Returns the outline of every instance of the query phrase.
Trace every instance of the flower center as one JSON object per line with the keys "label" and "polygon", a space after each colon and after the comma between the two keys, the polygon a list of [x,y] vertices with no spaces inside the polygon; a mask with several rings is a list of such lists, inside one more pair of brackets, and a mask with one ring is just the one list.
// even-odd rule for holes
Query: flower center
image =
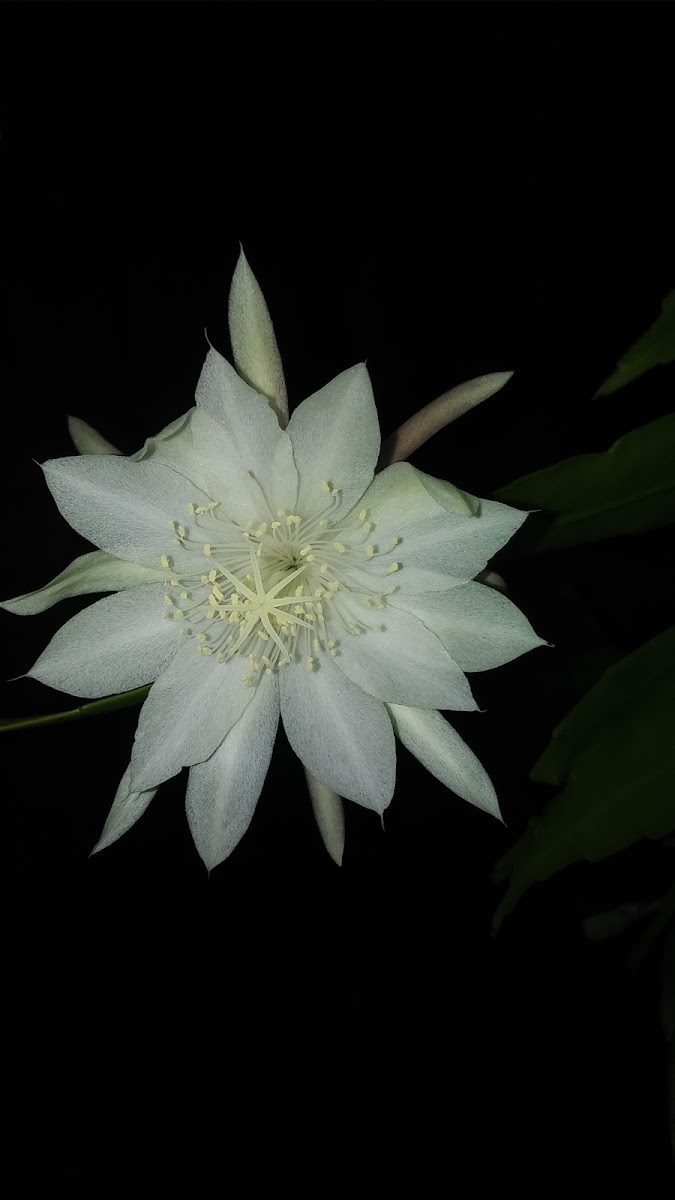
{"label": "flower center", "polygon": [[170,578],[173,567],[170,557],[162,554],[161,563],[167,572],[164,618],[181,621],[181,633],[195,640],[199,652],[221,663],[235,656],[248,659],[249,669],[242,682],[253,687],[263,672],[270,673],[293,662],[302,662],[308,671],[317,669],[320,654],[339,655],[341,638],[380,631],[385,627],[372,623],[368,611],[385,609],[387,596],[397,589],[380,585],[402,566],[390,557],[401,538],[392,538],[385,549],[369,539],[374,528],[364,508],[340,521],[334,519],[341,492],[323,481],[315,512],[309,516],[279,510],[273,515],[262,490],[248,470],[241,474],[259,492],[265,520],[247,522],[243,527],[227,516],[217,501],[205,506],[188,505],[189,525],[170,521],[174,543],[209,559],[209,572]]}

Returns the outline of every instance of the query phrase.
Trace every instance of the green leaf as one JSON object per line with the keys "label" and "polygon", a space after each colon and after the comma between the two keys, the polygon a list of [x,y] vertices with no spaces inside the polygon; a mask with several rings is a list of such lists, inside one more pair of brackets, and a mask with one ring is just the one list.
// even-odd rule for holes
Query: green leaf
{"label": "green leaf", "polygon": [[150,689],[150,685],[84,704],[70,710],[30,717],[0,718],[0,732],[6,732],[68,722],[96,716],[142,703]]}
{"label": "green leaf", "polygon": [[640,920],[654,912],[655,906],[654,902],[621,904],[614,909],[594,914],[583,921],[583,931],[586,938],[593,941],[604,941],[618,936],[635,926]]}
{"label": "green leaf", "polygon": [[640,705],[652,699],[667,706],[675,694],[675,628],[674,626],[607,669],[600,680],[587,693],[554,730],[551,741],[534,765],[530,776],[533,781],[557,785],[562,784],[594,738],[607,728],[618,726],[625,717],[636,711]]}
{"label": "green leaf", "polygon": [[497,866],[496,878],[508,881],[508,888],[496,911],[494,921],[495,930],[533,882],[544,880],[576,861],[602,859],[645,837],[658,838],[675,830],[675,744],[672,734],[675,723],[675,629],[671,629],[613,666],[557,727],[551,742],[533,768],[532,777],[535,781],[563,784],[562,789]]}
{"label": "green leaf", "polygon": [[500,489],[495,495],[498,500],[521,507],[542,510],[550,518],[537,530],[537,521],[532,517],[532,550],[549,550],[659,528],[675,521],[675,414],[669,414],[622,436],[607,452],[582,454],[524,476]]}
{"label": "green leaf", "polygon": [[656,320],[619,360],[615,370],[596,392],[596,396],[608,396],[642,375],[656,366],[667,364],[675,360],[675,289],[662,301],[662,311]]}

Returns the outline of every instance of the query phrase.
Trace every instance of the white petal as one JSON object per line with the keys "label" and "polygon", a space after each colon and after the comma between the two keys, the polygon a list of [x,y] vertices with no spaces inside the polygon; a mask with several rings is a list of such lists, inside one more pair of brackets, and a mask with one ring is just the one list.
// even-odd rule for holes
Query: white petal
{"label": "white petal", "polygon": [[[221,510],[233,520],[242,525],[251,520],[275,520],[280,507],[289,513],[294,512],[298,485],[290,441],[287,434],[280,429],[273,415],[261,397],[256,397],[257,404],[251,404],[247,421],[214,419],[200,408],[193,419],[193,436],[195,449],[209,490],[221,503]],[[256,443],[256,429],[261,433],[260,442]],[[269,418],[274,422],[274,431],[269,429]],[[259,404],[265,404],[266,412],[261,412]]]}
{"label": "white petal", "polygon": [[392,798],[395,781],[395,742],[390,720],[382,703],[363,692],[342,673],[331,659],[324,657],[315,671],[308,672],[298,663],[281,668],[279,675],[282,721],[291,746],[306,768],[319,781],[340,795],[382,813]]}
{"label": "white petal", "polygon": [[171,520],[188,523],[187,503],[208,504],[211,499],[189,480],[167,466],[152,462],[133,462],[126,458],[101,455],[65,458],[48,461],[43,467],[47,483],[62,515],[82,536],[115,556],[152,567],[159,567],[162,554],[166,554],[177,567],[187,571],[200,569],[199,555],[193,555],[173,544],[174,532],[168,527]]}
{"label": "white petal", "polygon": [[382,630],[353,636],[345,631],[338,644],[339,654],[335,661],[338,667],[363,690],[381,700],[430,709],[476,710],[477,706],[466,677],[437,636],[408,611],[388,605],[383,610],[359,615],[362,621],[382,624]]}
{"label": "white petal", "polygon": [[248,828],[267,774],[277,730],[279,714],[278,682],[276,676],[264,675],[254,690],[250,703],[214,753],[205,762],[191,767],[186,796],[186,814],[196,847],[207,868],[211,870],[228,857]]}
{"label": "white petal", "polygon": [[329,855],[338,866],[342,865],[345,841],[345,830],[344,807],[341,797],[328,787],[320,782],[305,768],[305,774],[315,819],[325,847]]}
{"label": "white petal", "polygon": [[272,403],[280,423],[284,428],[288,421],[288,403],[281,359],[269,311],[261,289],[250,267],[242,249],[233,276],[229,298],[228,314],[229,330],[234,362],[240,376],[260,394],[264,396]]}
{"label": "white petal", "polygon": [[153,686],[141,710],[131,762],[131,785],[136,790],[147,790],[174,776],[184,767],[203,762],[212,755],[252,699],[253,690],[242,683],[245,663],[236,656],[228,662],[216,663],[214,656],[201,656],[194,641],[183,644],[169,666]]}
{"label": "white petal", "polygon": [[[392,581],[403,594],[447,588],[472,579],[483,569],[490,558],[510,539],[529,514],[497,502],[481,499],[477,504],[477,515],[471,516],[452,510],[451,502],[443,503],[443,495],[437,490],[433,496],[424,476],[408,463],[396,463],[378,474],[360,502],[374,525],[378,548],[387,547],[391,538],[401,538],[385,559],[377,559],[385,567],[390,560],[401,563],[401,567]],[[462,499],[475,506],[475,498],[459,493]]]}
{"label": "white petal", "polygon": [[[158,434],[147,438],[142,448],[130,456],[131,461],[158,461],[187,476],[200,487],[204,485],[192,443],[190,420],[195,410],[192,408],[162,429]],[[68,416],[69,432],[79,454],[90,454],[122,455],[122,451],[118,449],[89,424],[79,418]]]}
{"label": "white petal", "polygon": [[196,410],[194,406],[184,414],[170,423],[156,435],[147,438],[142,448],[130,456],[132,461],[150,461],[168,466],[189,478],[200,487],[204,489],[204,482],[194,449],[192,437],[192,419]]}
{"label": "white petal", "polygon": [[94,551],[81,556],[76,559],[50,582],[39,589],[0,603],[0,607],[18,615],[32,615],[45,611],[62,599],[100,592],[115,591],[145,583],[161,581],[167,573],[161,569],[157,570],[125,561],[101,551]]}
{"label": "white petal", "polygon": [[460,490],[446,480],[431,476],[414,467],[416,480],[442,508],[449,512],[462,516],[474,516],[478,513],[480,506],[480,499]]}
{"label": "white petal", "polygon": [[527,619],[509,599],[493,588],[479,583],[470,582],[445,593],[441,591],[418,595],[398,594],[391,597],[391,605],[405,607],[437,635],[452,657],[464,671],[481,671],[496,668],[539,646],[548,644],[535,633]]}
{"label": "white petal", "polygon": [[324,498],[321,486],[324,481],[342,491],[341,511],[346,512],[361,496],[372,480],[380,445],[380,429],[370,379],[365,364],[359,364],[342,373],[299,405],[292,414],[288,427],[300,483],[297,506],[302,515],[312,514]]}
{"label": "white petal", "polygon": [[92,454],[121,455],[123,451],[119,450],[94,428],[80,418],[68,416],[67,420],[70,436],[79,454]]}
{"label": "white petal", "polygon": [[179,645],[179,629],[176,623],[162,619],[164,588],[151,584],[130,589],[104,598],[89,606],[68,621],[59,629],[27,675],[49,686],[79,697],[99,698],[142,686],[157,679],[172,659]]}
{"label": "white petal", "polygon": [[[250,518],[251,495],[257,495],[250,481],[243,487],[242,471],[250,472],[258,486],[262,487],[274,512],[280,507],[293,512],[297,495],[297,474],[294,464],[291,444],[268,401],[242,380],[231,365],[213,348],[207,355],[197,387],[196,396],[198,411],[192,423],[195,450],[209,481],[227,511],[235,520],[244,522]],[[222,430],[217,452],[209,441],[214,436],[212,425],[200,419],[205,414],[217,423]],[[256,513],[263,519],[256,498]]]}
{"label": "white petal", "polygon": [[129,766],[124,773],[100,837],[91,853],[93,854],[107,847],[120,838],[142,815],[156,793],[156,788],[140,793],[130,791],[130,771]]}
{"label": "white petal", "polygon": [[429,772],[457,795],[501,820],[498,800],[492,783],[478,759],[447,721],[438,713],[394,705],[387,705],[396,734],[401,741]]}

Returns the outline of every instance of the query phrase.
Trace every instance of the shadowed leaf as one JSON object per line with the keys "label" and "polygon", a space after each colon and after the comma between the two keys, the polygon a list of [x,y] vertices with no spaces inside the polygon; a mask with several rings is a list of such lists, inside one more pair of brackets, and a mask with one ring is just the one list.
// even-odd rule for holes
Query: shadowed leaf
{"label": "shadowed leaf", "polygon": [[555,549],[658,528],[675,521],[675,414],[669,414],[622,436],[607,452],[582,454],[524,476],[500,489],[495,495],[496,499],[519,507],[542,510],[549,519],[540,523],[539,531],[534,533],[535,518],[530,523],[533,535],[526,549],[536,551]]}
{"label": "shadowed leaf", "polygon": [[536,781],[563,784],[562,789],[497,866],[496,878],[508,882],[507,890],[494,915],[495,930],[533,882],[545,880],[574,862],[602,859],[645,837],[658,838],[675,830],[675,745],[671,734],[675,723],[675,629],[671,629],[611,668],[556,729],[551,742],[533,768],[532,777]]}
{"label": "shadowed leaf", "polygon": [[661,313],[649,328],[629,349],[619,360],[615,370],[596,392],[596,396],[608,396],[644,374],[655,366],[667,364],[675,360],[675,289],[663,300]]}

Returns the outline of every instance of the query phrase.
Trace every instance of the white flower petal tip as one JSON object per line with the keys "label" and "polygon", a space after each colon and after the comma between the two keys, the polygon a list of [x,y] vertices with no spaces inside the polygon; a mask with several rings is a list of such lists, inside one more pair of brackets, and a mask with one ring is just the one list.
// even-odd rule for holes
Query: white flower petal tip
{"label": "white flower petal tip", "polygon": [[99,839],[90,853],[90,857],[111,845],[130,829],[143,814],[156,793],[157,789],[153,789],[140,793],[130,791],[130,772],[128,767],[121,780],[111,808]]}
{"label": "white flower petal tip", "polygon": [[243,379],[259,393],[267,397],[276,414],[283,429],[288,422],[288,403],[281,359],[270,314],[261,289],[249,265],[242,247],[233,276],[229,295],[228,320],[233,357],[237,370]]}
{"label": "white flower petal tip", "polygon": [[50,460],[43,465],[45,479],[60,512],[72,527],[84,537],[108,553],[125,560],[156,568],[160,567],[162,555],[170,556],[176,570],[182,565],[193,564],[199,553],[180,541],[177,531],[184,514],[188,515],[188,504],[207,506],[211,499],[192,480],[159,461],[133,461],[123,456],[101,455],[82,455]]}
{"label": "white flower petal tip", "polygon": [[0,603],[0,607],[17,615],[34,615],[45,611],[61,600],[87,594],[116,591],[150,582],[158,582],[165,577],[165,572],[127,562],[101,551],[95,551],[78,557],[48,584],[36,590]]}
{"label": "white flower petal tip", "polygon": [[474,579],[496,553],[506,544],[527,518],[527,513],[495,501],[477,499],[425,474],[406,462],[398,462],[378,473],[361,500],[379,536],[379,546],[390,548],[397,560],[399,543],[401,568],[391,567],[397,576],[393,582],[394,602],[398,603],[399,596],[410,598],[429,591],[449,591],[461,583]]}
{"label": "white flower petal tip", "polygon": [[209,874],[232,853],[248,828],[264,784],[272,753],[279,720],[278,684],[275,677],[266,676],[256,690],[247,708],[210,758],[190,769],[186,798],[186,815],[196,848]]}
{"label": "white flower petal tip", "polygon": [[[130,766],[132,787],[139,791],[154,787],[178,774],[183,768],[205,763],[221,745],[253,700],[259,703],[262,687],[244,686],[243,681],[244,664],[238,656],[219,663],[213,653],[205,655],[199,651],[211,650],[205,635],[202,643],[185,636],[178,651],[151,689],[141,709]],[[203,618],[204,629],[210,627]]]}
{"label": "white flower petal tip", "polygon": [[78,453],[85,455],[99,454],[110,455],[121,455],[122,451],[118,449],[93,427],[78,417],[68,416],[67,420],[69,433]]}
{"label": "white flower petal tip", "polygon": [[78,697],[97,699],[131,690],[153,682],[171,662],[179,646],[179,630],[175,622],[163,620],[164,588],[156,584],[145,584],[108,596],[85,608],[61,626],[28,673],[30,677],[58,690]]}
{"label": "white flower petal tip", "polygon": [[514,375],[512,371],[493,373],[481,376],[456,386],[429,403],[405,422],[383,443],[378,464],[380,468],[408,458],[428,440],[446,426],[502,389]]}
{"label": "white flower petal tip", "polygon": [[[446,592],[440,591],[420,592],[413,597],[401,594],[392,597],[393,604],[406,608],[438,638],[452,659],[462,671],[473,672],[491,670],[501,666],[541,646],[550,644],[538,635],[522,612],[496,588],[492,588],[483,583],[469,581]],[[450,704],[426,705],[419,704],[415,707],[450,708]]]}
{"label": "white flower petal tip", "polygon": [[342,867],[345,842],[345,822],[343,801],[337,793],[319,781],[305,768],[305,774],[313,811],[322,840],[329,855],[335,864]]}
{"label": "white flower petal tip", "polygon": [[338,501],[337,510],[343,515],[360,500],[373,478],[380,447],[380,428],[369,374],[363,362],[341,373],[299,405],[293,412],[287,430],[300,480],[297,502],[300,510],[316,507],[316,497],[325,486]]}
{"label": "white flower petal tip", "polygon": [[381,814],[389,804],[394,792],[396,759],[395,740],[391,721],[382,703],[364,692],[339,669],[337,659],[322,655],[319,669],[303,671],[301,663],[284,666],[279,675],[281,713],[288,740],[307,771],[336,794]]}
{"label": "white flower petal tip", "polygon": [[458,796],[503,822],[498,800],[493,784],[476,756],[440,713],[420,710],[396,705],[387,705],[397,737],[431,774]]}

